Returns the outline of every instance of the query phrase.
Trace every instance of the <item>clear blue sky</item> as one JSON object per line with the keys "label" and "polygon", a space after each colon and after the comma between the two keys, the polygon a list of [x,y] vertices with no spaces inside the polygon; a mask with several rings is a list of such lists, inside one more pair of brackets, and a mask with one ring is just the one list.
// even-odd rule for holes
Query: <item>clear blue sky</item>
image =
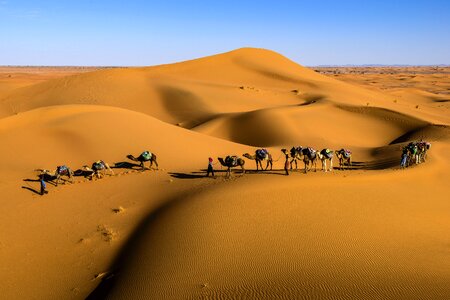
{"label": "clear blue sky", "polygon": [[199,1],[180,1],[162,0],[156,1],[72,0],[44,1],[0,0],[0,65],[153,65],[185,60],[227,51],[242,47],[256,47],[274,50],[303,65],[340,64],[450,64],[450,1],[419,0],[401,1],[391,0],[351,1],[341,0],[331,1],[323,0],[289,1],[277,0],[269,1],[221,0]]}

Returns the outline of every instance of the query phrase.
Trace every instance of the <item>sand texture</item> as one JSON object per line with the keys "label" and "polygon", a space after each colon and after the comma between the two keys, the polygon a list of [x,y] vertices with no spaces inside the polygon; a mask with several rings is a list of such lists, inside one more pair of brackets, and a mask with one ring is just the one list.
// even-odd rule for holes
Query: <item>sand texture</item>
{"label": "sand texture", "polygon": [[[305,68],[277,53],[263,49],[246,48],[176,64],[134,68],[0,68],[0,180],[2,215],[0,219],[0,286],[5,299],[450,299],[450,157],[449,70],[443,67]],[[333,149],[348,148],[353,151],[352,168],[341,169],[335,156],[333,172],[313,171],[304,174],[303,161],[285,177],[283,149],[298,145]],[[432,143],[425,162],[402,170],[399,166],[401,150],[408,142],[422,139]],[[77,172],[71,181],[63,177],[62,184],[47,181],[48,195],[39,195],[38,169],[52,170],[63,163]],[[264,146],[273,156],[273,170],[257,171],[255,161],[242,156]],[[159,168],[142,171],[138,163],[127,158],[130,153],[136,157],[146,149],[156,155]],[[91,179],[81,167],[103,159],[115,173]],[[245,160],[245,176],[237,166],[229,177],[216,158],[237,155]],[[205,177],[208,157],[214,157],[215,179]]]}

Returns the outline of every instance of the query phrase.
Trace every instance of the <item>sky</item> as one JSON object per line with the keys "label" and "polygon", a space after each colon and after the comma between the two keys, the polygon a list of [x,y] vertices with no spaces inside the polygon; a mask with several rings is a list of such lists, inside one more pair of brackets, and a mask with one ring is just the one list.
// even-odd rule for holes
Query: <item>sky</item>
{"label": "sky", "polygon": [[22,65],[135,66],[166,64],[220,53],[243,47],[265,48],[278,52],[300,64],[308,66],[326,65],[397,64],[424,65],[450,64],[450,1],[388,0],[345,0],[249,1],[243,0],[177,1],[167,0],[151,1],[80,0],[68,1],[64,0],[50,1],[0,0],[0,65]]}

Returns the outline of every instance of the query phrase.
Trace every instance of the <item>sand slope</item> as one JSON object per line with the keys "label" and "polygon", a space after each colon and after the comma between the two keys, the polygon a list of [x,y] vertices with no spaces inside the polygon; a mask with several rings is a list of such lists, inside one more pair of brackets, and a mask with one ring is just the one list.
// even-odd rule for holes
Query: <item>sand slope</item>
{"label": "sand slope", "polygon": [[[0,174],[1,204],[5,214],[0,220],[0,243],[2,296],[8,299],[62,299],[107,298],[116,299],[245,298],[356,299],[449,299],[449,262],[448,249],[449,211],[448,200],[450,121],[446,105],[446,96],[431,94],[423,89],[399,88],[388,93],[343,82],[305,68],[274,52],[262,49],[245,48],[200,59],[162,66],[100,70],[33,83],[10,82],[0,93]],[[283,177],[281,148],[294,145],[353,149],[354,163],[352,170],[304,174],[299,171]],[[62,163],[76,169],[100,159],[117,166],[115,175],[93,181],[77,175],[73,184],[47,185],[50,193],[44,197],[39,196],[35,168],[53,169]],[[274,158],[274,170],[256,174],[254,161],[246,160],[247,175],[226,179],[219,164],[214,165],[218,175],[217,179],[203,178],[208,158],[250,152],[261,146],[268,147]],[[397,169],[401,146],[416,138],[431,141],[432,147],[426,163],[401,171]],[[127,153],[136,155],[147,149],[157,154],[160,169],[142,172],[126,158]]]}

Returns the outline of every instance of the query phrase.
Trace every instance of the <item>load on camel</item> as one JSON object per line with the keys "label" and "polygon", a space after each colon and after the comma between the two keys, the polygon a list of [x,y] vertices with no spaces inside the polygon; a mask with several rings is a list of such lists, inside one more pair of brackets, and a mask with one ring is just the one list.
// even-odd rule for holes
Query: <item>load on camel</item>
{"label": "load on camel", "polygon": [[261,170],[263,170],[262,162],[263,161],[267,161],[266,167],[264,170],[267,170],[270,164],[270,170],[272,170],[273,162],[272,156],[268,151],[267,149],[257,149],[254,155],[252,155],[248,153],[243,154],[243,156],[249,159],[254,160],[255,160],[256,164],[256,169],[258,172],[260,166]]}
{"label": "load on camel", "polygon": [[227,177],[230,177],[231,175],[231,168],[237,167],[241,167],[243,175],[244,173],[245,175],[245,170],[244,166],[245,164],[245,160],[237,156],[233,155],[231,156],[226,156],[225,159],[218,157],[218,161],[220,162],[222,166],[227,167]]}
{"label": "load on camel", "polygon": [[145,170],[144,162],[150,161],[150,164],[149,168],[150,170],[155,162],[156,168],[157,170],[158,168],[157,158],[155,154],[148,151],[143,151],[136,159],[136,157],[130,154],[131,155],[127,155],[127,158],[134,161],[139,162],[140,162],[140,168],[141,166],[142,170]]}
{"label": "load on camel", "polygon": [[98,178],[99,179],[105,176],[106,176],[106,172],[109,171],[110,173],[110,175],[114,175],[114,173],[112,169],[110,168],[109,164],[106,163],[102,160],[100,160],[93,163],[91,168],[90,169],[87,165],[83,166],[83,168],[84,170],[92,172],[92,174],[90,176],[91,180],[92,178],[93,180],[94,176]]}
{"label": "load on camel", "polygon": [[[327,148],[325,149],[323,149],[317,154],[319,159],[320,159],[322,166],[322,171],[327,172],[328,169],[328,171],[332,171],[333,167],[333,159],[334,151]],[[327,169],[327,161],[329,161],[329,168]]]}
{"label": "load on camel", "polygon": [[339,163],[339,167],[342,169],[344,169],[345,165],[347,165],[349,169],[351,166],[351,159],[352,153],[349,149],[345,149],[343,148],[339,150],[336,150],[335,152],[337,159],[338,157]]}
{"label": "load on camel", "polygon": [[65,165],[60,165],[62,166],[57,166],[57,167],[54,171],[50,171],[45,169],[41,169],[37,170],[40,171],[41,175],[51,176],[49,177],[56,179],[55,184],[57,187],[62,176],[67,176],[71,183],[73,183],[73,179],[74,173],[70,168]]}

